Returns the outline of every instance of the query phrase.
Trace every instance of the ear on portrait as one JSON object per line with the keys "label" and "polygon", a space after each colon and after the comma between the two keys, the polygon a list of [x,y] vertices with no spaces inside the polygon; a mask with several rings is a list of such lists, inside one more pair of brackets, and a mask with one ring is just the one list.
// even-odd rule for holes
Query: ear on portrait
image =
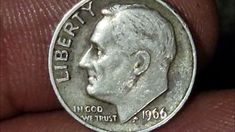
{"label": "ear on portrait", "polygon": [[143,50],[139,50],[141,51],[136,52],[135,57],[134,72],[135,75],[138,76],[145,72],[149,67],[150,63],[150,59],[151,59],[150,55],[147,51]]}

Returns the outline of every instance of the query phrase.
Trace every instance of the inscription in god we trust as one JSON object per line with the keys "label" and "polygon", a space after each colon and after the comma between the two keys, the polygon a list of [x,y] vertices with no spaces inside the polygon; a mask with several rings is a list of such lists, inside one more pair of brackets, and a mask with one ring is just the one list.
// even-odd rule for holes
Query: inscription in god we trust
{"label": "inscription in god we trust", "polygon": [[[82,115],[81,114],[81,118],[85,121],[91,121],[108,122],[117,122],[118,117],[116,114],[110,115],[103,115],[104,109],[102,106],[98,106],[92,105],[93,106],[87,105],[85,106],[73,106],[73,112],[76,113],[87,113]],[[141,112],[140,116],[136,116],[131,120],[133,124],[134,123],[140,119],[143,120],[148,121],[162,119],[162,120],[166,118],[168,115],[168,114],[165,107],[158,109],[157,107],[153,109],[146,109]]]}
{"label": "inscription in god we trust", "polygon": [[73,112],[78,113],[86,113],[85,115],[81,115],[81,118],[85,121],[92,121],[107,122],[116,122],[117,120],[117,115],[113,114],[114,115],[104,115],[102,114],[104,110],[105,109],[101,106],[97,106],[91,105],[93,106],[86,105],[88,106],[73,106]]}
{"label": "inscription in god we trust", "polygon": [[[68,49],[71,48],[71,47],[73,40],[76,36],[76,30],[77,32],[80,28],[80,26],[79,25],[68,21],[63,26],[62,32],[66,34],[70,37],[64,37],[62,36],[58,37],[57,41],[56,46],[58,46],[62,49],[58,49],[54,51],[54,60],[57,62],[61,62],[66,63],[69,59],[69,54],[70,54]],[[80,15],[81,12],[85,12],[89,13],[92,18],[93,16],[94,18],[95,14],[92,9],[92,6],[93,2],[91,1],[89,1],[81,7],[80,10],[75,13],[68,19],[78,22],[82,25],[86,24],[86,20],[82,17]],[[59,83],[65,82],[70,80],[70,74],[68,70],[68,65],[64,64],[62,65],[54,65],[54,68],[55,72],[59,73],[61,75],[55,80]]]}

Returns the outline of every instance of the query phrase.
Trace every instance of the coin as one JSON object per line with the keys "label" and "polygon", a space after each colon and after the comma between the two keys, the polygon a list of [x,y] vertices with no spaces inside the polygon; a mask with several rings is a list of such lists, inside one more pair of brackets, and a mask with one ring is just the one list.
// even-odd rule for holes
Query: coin
{"label": "coin", "polygon": [[183,20],[171,7],[161,0],[82,0],[69,11],[62,19],[55,31],[51,43],[49,53],[49,69],[50,79],[57,97],[67,112],[78,121],[89,128],[96,131],[149,131],[161,126],[170,120],[181,108],[190,94],[194,82],[196,71],[196,52],[191,34],[186,24]]}

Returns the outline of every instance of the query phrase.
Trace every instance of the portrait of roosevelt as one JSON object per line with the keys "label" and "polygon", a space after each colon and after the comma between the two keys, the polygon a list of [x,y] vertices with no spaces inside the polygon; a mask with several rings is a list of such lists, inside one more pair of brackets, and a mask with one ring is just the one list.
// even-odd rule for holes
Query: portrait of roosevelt
{"label": "portrait of roosevelt", "polygon": [[165,19],[155,10],[151,9],[144,5],[136,4],[130,5],[114,5],[101,11],[103,16],[95,27],[90,39],[89,45],[91,45],[88,51],[86,51],[79,62],[79,66],[83,68],[87,71],[89,84],[86,89],[88,95],[96,99],[112,104],[116,106],[120,122],[124,123],[126,122],[146,106],[155,99],[168,90],[168,74],[169,68],[175,57],[176,51],[174,32],[171,24]]}

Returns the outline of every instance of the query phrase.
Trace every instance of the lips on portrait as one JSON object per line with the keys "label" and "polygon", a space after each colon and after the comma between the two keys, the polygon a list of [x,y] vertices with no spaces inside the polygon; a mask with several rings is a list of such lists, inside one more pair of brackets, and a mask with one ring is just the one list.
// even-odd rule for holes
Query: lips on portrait
{"label": "lips on portrait", "polygon": [[93,70],[89,70],[91,71],[88,71],[88,80],[90,85],[94,85],[97,80],[97,76],[95,72]]}
{"label": "lips on portrait", "polygon": [[98,80],[97,81],[97,76],[95,72],[93,70],[89,70],[88,73],[88,83],[89,83],[87,87],[87,91],[89,95],[91,95],[95,94],[95,90],[94,85],[96,85],[96,84]]}

